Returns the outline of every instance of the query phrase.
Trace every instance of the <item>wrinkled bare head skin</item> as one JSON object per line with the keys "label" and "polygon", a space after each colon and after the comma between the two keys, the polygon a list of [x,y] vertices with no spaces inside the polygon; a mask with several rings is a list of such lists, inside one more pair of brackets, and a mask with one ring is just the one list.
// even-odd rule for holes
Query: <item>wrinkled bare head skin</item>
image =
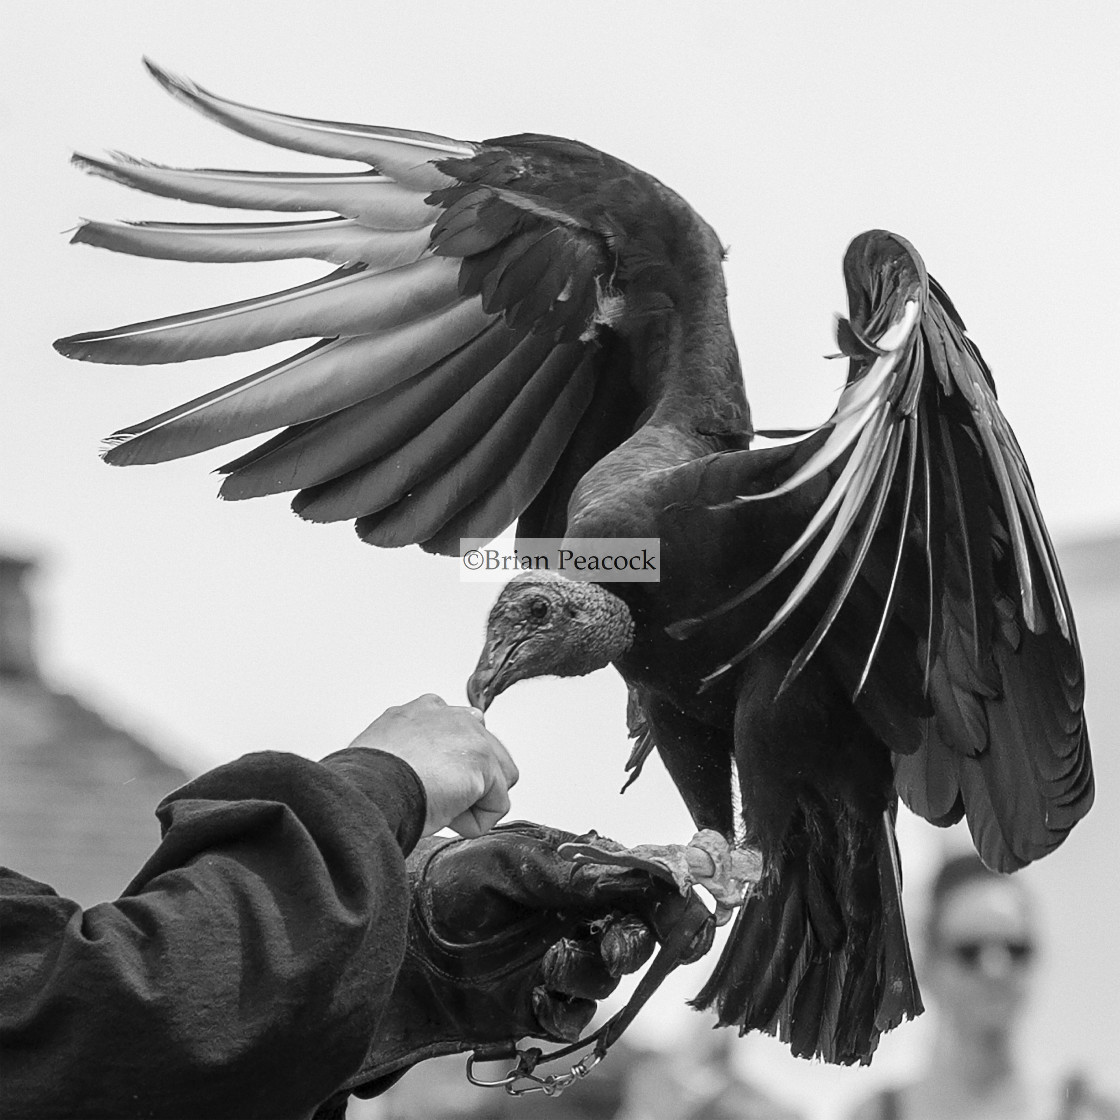
{"label": "wrinkled bare head skin", "polygon": [[467,686],[471,704],[485,711],[495,697],[517,681],[540,676],[581,676],[606,666],[627,651],[634,640],[634,623],[624,602],[598,584],[574,581],[549,572],[534,571],[518,575],[505,586],[490,612],[484,649]]}

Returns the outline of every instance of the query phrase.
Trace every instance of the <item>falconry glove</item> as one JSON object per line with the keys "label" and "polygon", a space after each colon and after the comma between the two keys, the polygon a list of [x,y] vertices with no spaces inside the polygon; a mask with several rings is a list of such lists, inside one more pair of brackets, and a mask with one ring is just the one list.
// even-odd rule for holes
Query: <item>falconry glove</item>
{"label": "falconry glove", "polygon": [[[645,872],[574,863],[558,854],[560,845],[581,839],[568,832],[520,821],[498,827],[477,839],[432,837],[421,842],[408,860],[412,896],[406,955],[376,1041],[352,1091],[359,1096],[374,1095],[412,1065],[429,1058],[533,1037],[565,1042],[575,1041],[596,1013],[596,1002],[613,992],[622,975],[638,970],[685,916],[695,919],[703,905],[693,892],[683,897],[672,885]],[[696,960],[711,947],[712,923],[705,920],[683,960]]]}

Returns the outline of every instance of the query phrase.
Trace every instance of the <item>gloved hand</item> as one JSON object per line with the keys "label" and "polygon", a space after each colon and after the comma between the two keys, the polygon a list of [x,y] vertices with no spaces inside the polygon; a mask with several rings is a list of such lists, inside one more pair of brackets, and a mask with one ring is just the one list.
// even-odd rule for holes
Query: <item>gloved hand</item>
{"label": "gloved hand", "polygon": [[[572,833],[519,821],[497,827],[483,837],[467,840],[439,837],[423,841],[408,860],[412,897],[407,953],[377,1039],[359,1077],[353,1079],[356,1095],[368,1097],[386,1086],[368,1084],[428,1058],[527,1037],[574,1042],[595,1014],[596,1002],[612,992],[623,974],[639,969],[680,920],[705,908],[694,893],[684,898],[669,884],[640,871],[574,863],[556,854],[561,844],[578,839]],[[700,958],[711,946],[713,926],[706,920],[682,963]]]}

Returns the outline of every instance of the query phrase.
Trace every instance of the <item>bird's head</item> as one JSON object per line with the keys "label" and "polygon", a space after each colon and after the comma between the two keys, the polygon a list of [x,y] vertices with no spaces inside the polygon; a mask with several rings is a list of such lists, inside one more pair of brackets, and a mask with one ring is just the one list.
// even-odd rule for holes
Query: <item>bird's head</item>
{"label": "bird's head", "polygon": [[624,601],[597,584],[574,581],[549,572],[535,571],[519,574],[504,587],[489,614],[485,645],[467,687],[470,703],[484,711],[496,696],[517,681],[540,676],[581,676],[606,666],[630,649],[634,639],[634,622]]}

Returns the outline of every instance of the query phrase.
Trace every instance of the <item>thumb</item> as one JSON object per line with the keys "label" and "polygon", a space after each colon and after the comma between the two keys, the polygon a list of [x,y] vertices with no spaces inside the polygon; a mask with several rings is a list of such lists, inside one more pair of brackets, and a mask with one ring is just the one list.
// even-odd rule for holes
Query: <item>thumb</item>
{"label": "thumb", "polygon": [[507,788],[502,777],[497,777],[483,795],[468,809],[454,817],[449,823],[449,827],[465,838],[475,838],[483,835],[489,831],[509,812],[511,805]]}

